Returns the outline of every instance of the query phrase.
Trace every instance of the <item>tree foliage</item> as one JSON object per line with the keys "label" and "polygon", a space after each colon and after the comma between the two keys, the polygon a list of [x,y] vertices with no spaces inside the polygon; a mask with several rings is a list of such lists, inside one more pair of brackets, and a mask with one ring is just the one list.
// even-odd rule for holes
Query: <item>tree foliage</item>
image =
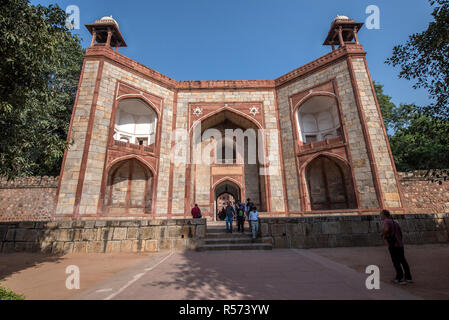
{"label": "tree foliage", "polygon": [[60,163],[65,149],[67,148],[66,137],[83,58],[83,51],[78,37],[71,34],[69,29],[65,26],[66,14],[60,7],[51,5],[47,7],[30,5],[27,0],[3,0],[0,15],[0,71],[2,75],[0,79],[0,175],[6,175],[11,178],[17,176],[42,175],[59,175]]}
{"label": "tree foliage", "polygon": [[387,133],[391,132],[392,127],[393,129],[394,123],[394,112],[396,108],[395,104],[391,101],[391,97],[385,94],[384,95],[383,86],[381,84],[374,82],[374,85],[377,97],[383,118],[385,126]]}
{"label": "tree foliage", "polygon": [[432,15],[434,19],[425,31],[411,35],[408,41],[403,45],[394,46],[392,57],[385,61],[391,65],[400,67],[401,71],[398,77],[415,81],[414,88],[423,88],[427,90],[432,101],[432,104],[423,108],[426,113],[434,117],[449,119],[449,9],[449,0],[430,0],[429,2],[434,8]]}
{"label": "tree foliage", "polygon": [[394,159],[398,170],[403,171],[415,170],[444,169],[448,169],[449,159],[449,121],[445,119],[441,119],[433,117],[421,112],[421,108],[413,104],[403,104],[396,106],[388,95],[384,94],[382,84],[374,83],[378,100],[387,130]]}
{"label": "tree foliage", "polygon": [[390,143],[396,164],[399,170],[404,171],[423,169],[447,169],[449,162],[449,135],[446,134],[449,132],[449,121],[432,117],[424,113],[418,112],[416,105],[401,105],[396,112],[401,122],[397,124],[397,129],[394,134],[390,138]]}

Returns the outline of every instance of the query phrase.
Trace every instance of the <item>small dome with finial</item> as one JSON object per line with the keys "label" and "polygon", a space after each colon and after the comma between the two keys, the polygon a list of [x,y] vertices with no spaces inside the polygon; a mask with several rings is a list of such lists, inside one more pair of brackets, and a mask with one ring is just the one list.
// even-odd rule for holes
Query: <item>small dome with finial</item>
{"label": "small dome with finial", "polygon": [[111,16],[107,16],[103,17],[98,21],[101,23],[111,23],[111,22],[116,24],[118,28],[119,26],[119,25],[115,19],[113,19],[112,14]]}

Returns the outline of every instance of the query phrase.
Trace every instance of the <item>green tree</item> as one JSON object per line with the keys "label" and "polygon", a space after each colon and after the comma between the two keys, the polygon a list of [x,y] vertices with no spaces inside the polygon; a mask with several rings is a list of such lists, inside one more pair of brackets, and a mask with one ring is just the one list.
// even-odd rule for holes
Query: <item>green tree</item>
{"label": "green tree", "polygon": [[391,65],[400,67],[399,77],[402,78],[415,81],[414,88],[423,88],[427,90],[432,101],[431,105],[423,107],[423,111],[432,116],[445,119],[449,118],[449,41],[449,0],[429,0],[430,4],[435,7],[432,15],[434,19],[425,31],[411,35],[408,41],[403,45],[394,46],[392,58],[387,59],[386,63]]}
{"label": "green tree", "polygon": [[435,118],[423,113],[416,112],[417,107],[413,105],[402,105],[398,108],[397,113],[402,122],[398,124],[397,129],[394,134],[390,138],[390,144],[397,168],[401,171],[439,169],[447,169],[449,162],[449,135],[445,134],[449,131],[449,122],[445,120]]}
{"label": "green tree", "polygon": [[2,9],[0,13],[0,71],[2,75],[0,79],[0,175],[6,175],[10,178],[31,175],[59,175],[60,164],[64,151],[67,147],[66,138],[83,58],[83,51],[78,37],[72,34],[65,24],[67,14],[57,6],[33,6],[26,0],[7,0],[2,2]]}
{"label": "green tree", "polygon": [[387,130],[394,159],[398,170],[403,171],[416,170],[443,169],[447,169],[449,162],[449,128],[449,121],[433,117],[425,113],[421,112],[422,108],[413,104],[401,104],[398,106],[391,102],[391,97],[383,93],[383,85],[375,82],[376,93]]}
{"label": "green tree", "polygon": [[384,93],[383,88],[384,86],[378,83],[374,82],[374,85],[377,97],[381,111],[387,133],[391,134],[390,133],[394,126],[394,112],[396,108],[396,105],[392,102],[391,101],[391,97],[385,94]]}

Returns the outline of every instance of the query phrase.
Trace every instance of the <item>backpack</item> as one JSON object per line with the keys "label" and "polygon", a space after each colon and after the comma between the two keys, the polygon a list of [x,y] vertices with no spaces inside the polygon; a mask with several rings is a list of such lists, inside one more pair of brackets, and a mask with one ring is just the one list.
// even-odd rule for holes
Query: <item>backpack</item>
{"label": "backpack", "polygon": [[244,212],[243,209],[239,209],[238,211],[238,215],[239,217],[243,217],[244,216]]}

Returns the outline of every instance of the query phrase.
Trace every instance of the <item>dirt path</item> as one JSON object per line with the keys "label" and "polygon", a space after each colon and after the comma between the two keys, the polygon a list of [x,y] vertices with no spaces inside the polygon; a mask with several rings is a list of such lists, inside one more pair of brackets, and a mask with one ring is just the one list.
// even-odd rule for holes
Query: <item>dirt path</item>
{"label": "dirt path", "polygon": [[[17,293],[25,295],[26,299],[34,300],[39,299],[69,299],[73,296],[114,275],[123,270],[131,267],[148,257],[148,254],[135,254],[131,253],[109,254],[72,254],[61,256],[53,256],[41,254],[23,253],[17,253],[13,254],[0,254],[0,283]],[[75,265],[79,267],[80,271],[80,290],[68,290],[65,285],[66,280],[69,275],[65,273],[66,268],[71,265]]]}
{"label": "dirt path", "polygon": [[[403,289],[417,296],[427,299],[449,299],[449,244],[437,244],[433,245],[410,245],[406,246],[406,257],[409,263],[415,283],[400,287]],[[381,274],[381,281],[388,283],[395,277],[395,273],[387,248],[383,247],[371,247],[367,248],[343,248],[321,249],[311,249],[310,251],[318,254],[324,257],[347,266],[359,272],[365,272],[367,265],[375,265],[379,266]]]}

